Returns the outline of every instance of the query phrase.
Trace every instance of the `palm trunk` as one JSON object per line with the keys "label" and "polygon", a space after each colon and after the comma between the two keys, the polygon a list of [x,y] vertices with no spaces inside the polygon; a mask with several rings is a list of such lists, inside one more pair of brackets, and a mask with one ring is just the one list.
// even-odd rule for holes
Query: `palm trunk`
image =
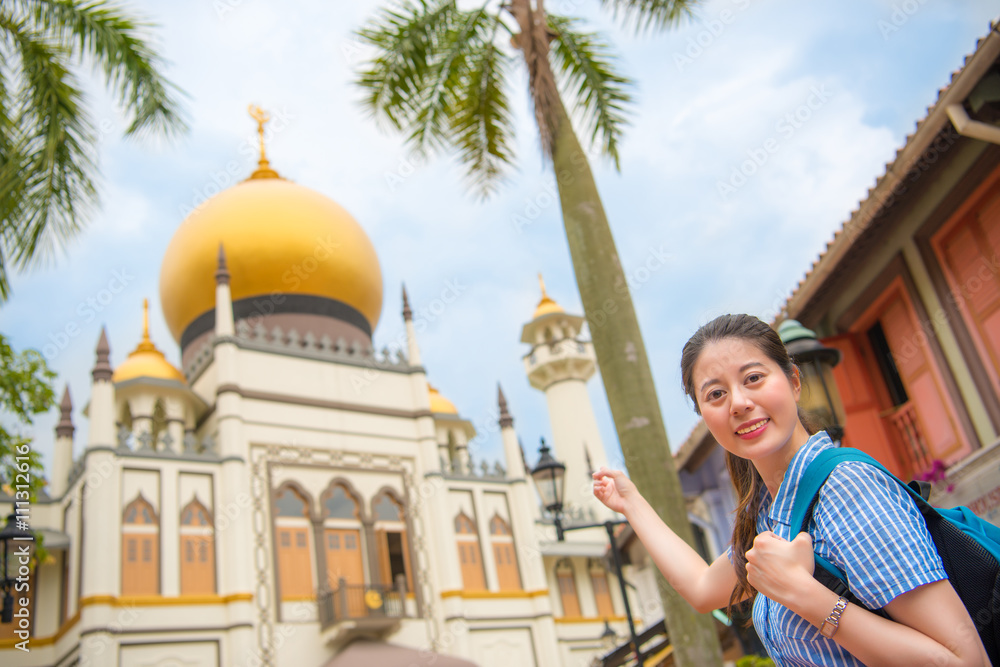
{"label": "palm trunk", "polygon": [[[689,544],[693,544],[693,537],[637,319],[623,270],[587,158],[580,145],[561,100],[557,95],[551,126],[554,131],[553,160],[564,223],[580,295],[589,326],[598,363],[627,468],[638,489],[667,524]],[[698,614],[659,574],[658,581],[669,635],[674,648],[675,664],[681,667],[702,667],[722,664],[720,646],[710,616]]]}

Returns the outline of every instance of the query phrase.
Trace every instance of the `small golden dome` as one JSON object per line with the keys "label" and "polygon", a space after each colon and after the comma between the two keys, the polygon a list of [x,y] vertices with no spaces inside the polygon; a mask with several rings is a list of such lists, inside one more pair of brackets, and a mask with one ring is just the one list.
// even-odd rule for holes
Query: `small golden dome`
{"label": "small golden dome", "polygon": [[187,383],[181,371],[168,362],[162,352],[158,350],[149,338],[148,321],[148,299],[144,299],[144,327],[142,339],[135,349],[129,355],[127,359],[114,370],[112,377],[114,384],[142,377],[178,381],[182,383]]}
{"label": "small golden dome", "polygon": [[428,387],[430,400],[430,408],[432,413],[444,413],[458,415],[458,408],[449,400],[441,395],[438,390],[428,383]]}
{"label": "small golden dome", "polygon": [[542,297],[536,308],[532,319],[536,319],[544,315],[555,313],[565,313],[564,309],[548,296],[546,292],[544,282],[541,273],[538,274]]}

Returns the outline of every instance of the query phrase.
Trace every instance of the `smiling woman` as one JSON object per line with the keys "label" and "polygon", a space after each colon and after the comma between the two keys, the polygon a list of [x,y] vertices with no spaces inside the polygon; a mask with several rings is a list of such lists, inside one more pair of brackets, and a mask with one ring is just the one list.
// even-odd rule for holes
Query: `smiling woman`
{"label": "smiling woman", "polygon": [[[775,664],[807,666],[882,664],[989,665],[972,620],[952,586],[921,515],[907,495],[882,471],[861,462],[842,463],[834,470],[820,494],[808,531],[792,535],[791,512],[799,482],[811,461],[834,445],[825,431],[812,434],[799,413],[800,375],[774,329],[750,315],[725,315],[701,327],[684,346],[681,363],[683,386],[717,442],[723,447],[739,500],[731,550],[710,564],[666,526],[623,473],[602,469],[594,473],[594,494],[611,509],[624,514],[670,584],[700,612],[751,601],[754,626]],[[851,590],[867,607],[852,604],[813,578],[814,556],[821,556],[847,572]],[[868,611],[883,608],[894,621]]]}

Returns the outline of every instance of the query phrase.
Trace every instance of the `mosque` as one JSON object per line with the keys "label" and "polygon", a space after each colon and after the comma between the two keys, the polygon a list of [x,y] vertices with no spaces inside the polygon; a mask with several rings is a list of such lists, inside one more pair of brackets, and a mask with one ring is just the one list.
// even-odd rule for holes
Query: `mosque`
{"label": "mosque", "polygon": [[[116,368],[109,363],[114,331],[100,334],[89,388],[65,392],[46,494],[33,508],[32,527],[43,533],[48,556],[31,577],[29,597],[16,599],[13,623],[0,625],[0,663],[7,665],[105,665],[118,667],[383,665],[392,652],[414,665],[588,666],[602,652],[601,633],[610,626],[624,636],[624,608],[617,581],[606,565],[608,542],[603,527],[571,531],[560,541],[539,502],[502,390],[498,390],[497,421],[505,459],[492,466],[472,465],[467,449],[477,430],[428,380],[404,289],[405,343],[395,352],[373,350],[372,336],[382,313],[383,285],[377,252],[360,224],[325,195],[282,178],[267,160],[262,141],[259,166],[247,179],[213,197],[184,219],[166,250],[160,273],[160,305],[181,354],[181,369],[168,362],[145,328],[141,341]],[[550,415],[553,455],[566,465],[566,522],[586,523],[613,518],[589,493],[589,471],[607,462],[585,385],[597,367],[591,343],[580,336],[584,317],[567,313],[544,292],[523,330],[524,366],[531,385],[545,394]],[[90,433],[74,461],[73,401],[85,400]],[[659,620],[658,610],[637,608],[637,623]],[[12,509],[10,496],[0,498],[5,517]]]}

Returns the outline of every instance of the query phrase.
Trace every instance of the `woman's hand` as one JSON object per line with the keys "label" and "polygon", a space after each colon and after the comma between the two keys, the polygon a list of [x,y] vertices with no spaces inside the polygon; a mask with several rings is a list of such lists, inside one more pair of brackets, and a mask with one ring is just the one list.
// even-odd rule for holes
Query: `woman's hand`
{"label": "woman's hand", "polygon": [[630,501],[640,496],[635,486],[622,471],[612,471],[602,466],[599,470],[593,473],[595,497],[611,510],[624,514],[626,506]]}
{"label": "woman's hand", "polygon": [[801,532],[793,541],[789,542],[769,531],[765,531],[756,536],[753,547],[746,552],[748,581],[755,589],[769,598],[787,607],[791,607],[788,601],[797,593],[801,592],[812,577],[815,564],[812,540],[807,532]]}

